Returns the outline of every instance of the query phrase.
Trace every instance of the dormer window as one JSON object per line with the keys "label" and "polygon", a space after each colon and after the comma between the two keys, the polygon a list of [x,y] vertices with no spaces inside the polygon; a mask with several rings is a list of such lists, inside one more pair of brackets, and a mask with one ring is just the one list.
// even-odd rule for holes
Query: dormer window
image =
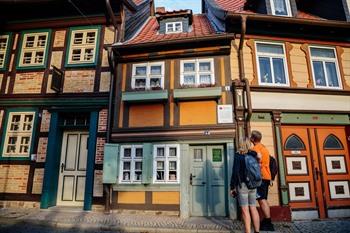
{"label": "dormer window", "polygon": [[292,16],[291,11],[290,0],[270,0],[271,4],[271,6],[272,14],[278,16]]}
{"label": "dormer window", "polygon": [[183,32],[183,27],[182,22],[169,22],[167,23],[166,24],[166,32],[167,34],[172,33],[178,33]]}

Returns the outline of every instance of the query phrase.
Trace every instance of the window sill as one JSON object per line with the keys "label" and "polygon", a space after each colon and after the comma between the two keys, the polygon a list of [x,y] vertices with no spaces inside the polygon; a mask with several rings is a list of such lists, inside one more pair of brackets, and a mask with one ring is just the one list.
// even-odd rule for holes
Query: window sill
{"label": "window sill", "polygon": [[222,93],[221,87],[209,87],[207,88],[193,88],[179,89],[175,89],[174,92],[174,99],[177,100],[182,100],[201,99],[218,99],[221,97]]}
{"label": "window sill", "polygon": [[143,91],[123,92],[122,95],[122,101],[130,103],[137,102],[145,103],[146,102],[158,102],[167,101],[168,97],[168,91],[166,90],[156,90],[152,91]]}

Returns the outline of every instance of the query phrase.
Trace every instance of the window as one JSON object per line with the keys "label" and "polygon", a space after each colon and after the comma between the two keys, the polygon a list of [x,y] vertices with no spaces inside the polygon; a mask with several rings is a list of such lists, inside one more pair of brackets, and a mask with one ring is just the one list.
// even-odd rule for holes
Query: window
{"label": "window", "polygon": [[5,66],[5,62],[9,45],[9,35],[0,35],[0,69],[4,68]]}
{"label": "window", "polygon": [[23,36],[23,37],[20,57],[18,67],[23,67],[45,66],[45,65],[47,54],[49,38],[49,32],[47,31],[48,32],[26,33]]}
{"label": "window", "polygon": [[170,23],[166,23],[166,33],[178,33],[183,32],[183,29],[182,22],[168,22]]}
{"label": "window", "polygon": [[4,142],[3,157],[29,157],[32,137],[35,112],[11,112],[9,114],[7,126],[6,134]]}
{"label": "window", "polygon": [[151,90],[163,89],[164,83],[164,62],[152,62],[154,63],[134,64],[133,66],[132,87],[133,89],[140,90],[146,90],[153,89]]}
{"label": "window", "polygon": [[324,88],[331,88],[340,89],[341,85],[338,65],[337,63],[337,59],[334,48],[314,47],[310,47],[310,51],[312,67],[314,83],[315,83],[315,87]]}
{"label": "window", "polygon": [[298,136],[294,134],[288,137],[285,144],[285,150],[305,150],[305,146],[301,138]]}
{"label": "window", "polygon": [[181,73],[180,82],[182,86],[210,86],[215,85],[214,64],[214,63],[213,59],[196,59],[194,60],[182,60],[181,63]]}
{"label": "window", "polygon": [[153,168],[154,166],[154,172],[153,177],[154,183],[179,183],[179,170],[180,172],[179,163],[179,146],[177,145],[154,145],[154,163]]}
{"label": "window", "polygon": [[333,149],[338,150],[336,149],[341,150],[343,149],[343,146],[339,139],[334,135],[332,134],[328,136],[327,137],[324,142],[324,149],[329,150]]}
{"label": "window", "polygon": [[272,0],[270,1],[271,5],[272,14],[278,16],[291,16],[291,8],[289,0]]}
{"label": "window", "polygon": [[259,83],[262,85],[287,86],[289,85],[286,62],[284,50],[284,45],[276,43],[268,43],[256,42],[257,60],[257,64],[259,72],[258,71],[259,77]]}
{"label": "window", "polygon": [[142,179],[143,153],[143,146],[141,145],[128,145],[126,146],[121,146],[120,167],[121,167],[120,171],[120,175],[119,177],[120,183],[141,183]]}
{"label": "window", "polygon": [[86,64],[95,64],[96,60],[97,49],[99,45],[98,44],[99,28],[91,28],[87,29],[81,29],[77,30],[71,29],[69,50],[68,53],[68,58],[67,65]]}

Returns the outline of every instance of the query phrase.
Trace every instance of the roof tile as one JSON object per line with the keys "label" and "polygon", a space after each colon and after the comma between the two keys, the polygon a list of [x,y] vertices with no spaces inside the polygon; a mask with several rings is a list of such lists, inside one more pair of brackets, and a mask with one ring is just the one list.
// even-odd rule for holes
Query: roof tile
{"label": "roof tile", "polygon": [[148,22],[146,24],[136,36],[124,44],[137,44],[153,42],[168,40],[173,40],[189,38],[198,38],[207,36],[215,34],[215,30],[211,26],[205,14],[200,15],[193,15],[192,31],[188,32],[179,33],[165,34],[159,34],[158,29],[159,29],[159,25],[157,21],[156,17],[150,17]]}

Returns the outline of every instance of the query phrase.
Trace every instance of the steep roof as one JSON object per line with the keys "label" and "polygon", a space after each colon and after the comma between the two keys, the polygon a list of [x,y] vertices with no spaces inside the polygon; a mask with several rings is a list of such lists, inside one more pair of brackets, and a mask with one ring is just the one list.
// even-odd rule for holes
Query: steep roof
{"label": "steep roof", "polygon": [[200,14],[198,15],[193,15],[192,31],[191,29],[190,32],[177,33],[167,34],[158,34],[159,25],[156,17],[150,17],[147,23],[143,27],[139,33],[133,38],[124,44],[138,44],[154,42],[161,41],[167,41],[183,39],[192,38],[200,38],[212,35],[216,33],[210,24],[208,19],[205,14]]}
{"label": "steep roof", "polygon": [[[251,9],[247,9],[247,7],[246,6],[249,1],[250,0],[209,0],[209,2],[213,2],[220,8],[226,11],[229,11],[235,13],[236,13],[257,14],[259,14],[258,13]],[[312,14],[299,10],[298,11],[297,18],[308,19],[317,19],[319,20],[323,18],[321,18]]]}

